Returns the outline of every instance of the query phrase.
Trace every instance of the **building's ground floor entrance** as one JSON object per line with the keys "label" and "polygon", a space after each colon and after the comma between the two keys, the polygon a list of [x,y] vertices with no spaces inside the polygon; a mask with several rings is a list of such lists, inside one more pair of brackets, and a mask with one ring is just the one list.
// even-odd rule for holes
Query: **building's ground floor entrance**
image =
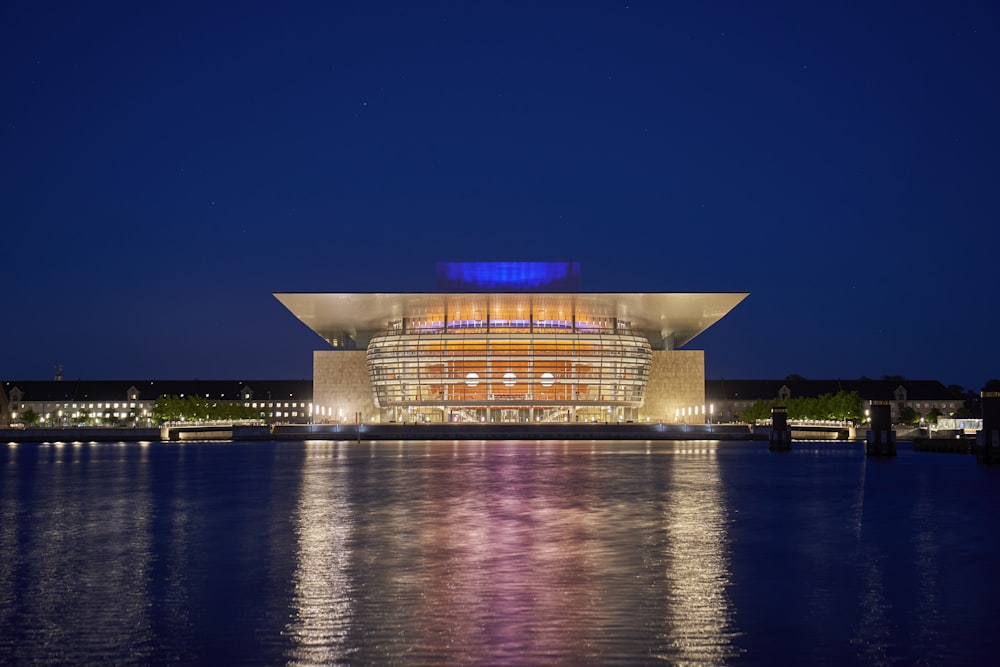
{"label": "building's ground floor entrance", "polygon": [[394,407],[383,410],[382,421],[393,423],[544,423],[591,422],[621,422],[636,421],[638,412],[638,407],[587,405],[530,406],[474,405],[452,406],[425,406]]}

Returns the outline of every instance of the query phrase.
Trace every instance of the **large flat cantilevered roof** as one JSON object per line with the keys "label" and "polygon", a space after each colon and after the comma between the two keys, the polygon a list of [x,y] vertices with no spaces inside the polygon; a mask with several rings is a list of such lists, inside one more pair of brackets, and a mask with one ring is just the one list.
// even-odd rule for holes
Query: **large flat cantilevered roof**
{"label": "large flat cantilevered roof", "polygon": [[630,323],[633,330],[672,335],[675,346],[682,346],[722,318],[749,295],[745,292],[705,293],[488,293],[274,293],[275,297],[302,322],[326,340],[339,339],[345,334],[353,336],[360,332],[371,332],[385,329],[390,322],[406,319],[442,320],[446,313],[449,321],[495,317],[516,312],[524,318],[559,320],[604,318],[616,318]]}

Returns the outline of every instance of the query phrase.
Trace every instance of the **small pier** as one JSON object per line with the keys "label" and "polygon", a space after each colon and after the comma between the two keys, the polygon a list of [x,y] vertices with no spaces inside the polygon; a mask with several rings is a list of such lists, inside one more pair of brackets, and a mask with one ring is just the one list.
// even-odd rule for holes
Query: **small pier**
{"label": "small pier", "polygon": [[232,440],[234,427],[230,425],[192,425],[178,426],[164,426],[160,428],[160,441],[167,442],[193,440]]}

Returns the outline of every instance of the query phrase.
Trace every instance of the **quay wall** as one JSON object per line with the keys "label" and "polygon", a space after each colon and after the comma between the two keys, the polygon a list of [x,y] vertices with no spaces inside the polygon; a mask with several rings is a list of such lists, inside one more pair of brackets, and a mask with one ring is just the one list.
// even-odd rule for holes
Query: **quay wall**
{"label": "quay wall", "polygon": [[751,440],[753,435],[748,426],[696,424],[691,425],[606,423],[538,424],[518,423],[477,424],[448,423],[440,424],[280,425],[266,437],[277,440],[330,439],[337,440],[582,440]]}
{"label": "quay wall", "polygon": [[913,438],[913,447],[915,452],[936,452],[966,454],[974,454],[975,439],[963,437],[953,438],[938,437],[940,438]]}
{"label": "quay wall", "polygon": [[123,442],[146,441],[159,441],[161,437],[160,428],[34,428],[12,429],[0,429],[0,442]]}
{"label": "quay wall", "polygon": [[224,427],[190,426],[162,428],[138,428],[0,429],[0,442],[42,443],[49,442],[120,442],[137,441],[168,442],[203,440],[267,441],[274,440],[511,440],[757,440],[752,429],[745,425],[692,424],[590,423],[556,424],[502,423],[498,424],[373,424],[241,426]]}

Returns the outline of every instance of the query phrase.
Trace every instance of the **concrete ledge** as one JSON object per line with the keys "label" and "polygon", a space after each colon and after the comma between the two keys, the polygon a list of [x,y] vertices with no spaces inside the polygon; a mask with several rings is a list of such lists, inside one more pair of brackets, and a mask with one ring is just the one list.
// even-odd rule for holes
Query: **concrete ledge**
{"label": "concrete ledge", "polygon": [[522,440],[755,440],[751,427],[740,425],[609,424],[602,423],[550,424],[512,423],[508,424],[388,424],[332,425],[220,426],[190,426],[162,428],[111,429],[89,428],[63,429],[0,429],[0,442],[109,442],[132,441],[241,440],[247,441],[293,440]]}
{"label": "concrete ledge", "polygon": [[159,441],[161,437],[159,428],[26,428],[24,429],[0,429],[0,441],[5,442],[121,442],[144,441]]}

